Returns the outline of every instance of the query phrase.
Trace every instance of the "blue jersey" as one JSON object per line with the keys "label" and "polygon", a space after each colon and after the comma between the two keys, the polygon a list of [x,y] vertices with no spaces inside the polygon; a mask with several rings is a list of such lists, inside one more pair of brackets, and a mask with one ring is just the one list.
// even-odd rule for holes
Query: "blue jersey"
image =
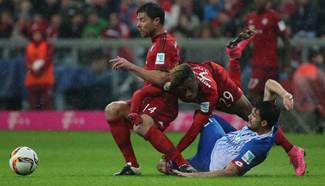
{"label": "blue jersey", "polygon": [[259,135],[246,126],[240,130],[229,133],[217,140],[211,154],[210,171],[224,169],[231,161],[237,165],[240,169],[242,173],[244,173],[265,160],[267,155],[273,144],[275,136],[275,127],[269,132],[263,135]]}
{"label": "blue jersey", "polygon": [[[253,167],[264,161],[273,144],[276,135],[277,125],[272,128],[270,132],[260,135],[250,129],[246,126],[239,130],[226,133],[224,129],[227,124],[214,117],[209,119],[209,122],[202,131],[199,146],[198,153],[191,159],[189,161],[192,165],[200,171],[212,171],[225,169],[231,161],[238,166],[242,175]],[[207,162],[203,164],[202,162]]]}

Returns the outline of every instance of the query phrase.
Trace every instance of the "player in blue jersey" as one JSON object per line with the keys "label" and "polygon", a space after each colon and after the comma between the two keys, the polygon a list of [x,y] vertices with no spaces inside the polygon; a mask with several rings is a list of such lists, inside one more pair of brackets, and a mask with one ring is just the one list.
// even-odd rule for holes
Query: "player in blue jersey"
{"label": "player in blue jersey", "polygon": [[[239,176],[243,175],[252,168],[261,163],[265,160],[272,146],[277,132],[280,109],[273,103],[278,95],[282,99],[284,105],[287,110],[293,109],[293,96],[283,88],[280,84],[273,80],[268,80],[265,86],[265,90],[264,101],[257,104],[253,109],[249,117],[249,121],[245,127],[237,131],[233,128],[228,123],[217,116],[213,116],[209,118],[209,122],[206,124],[201,133],[200,140],[197,152],[189,161],[192,166],[198,170],[198,172],[189,173],[185,173],[175,170],[172,172],[181,176],[198,176],[202,177],[215,176]],[[172,166],[168,163],[162,160],[159,163],[157,167],[159,171],[166,173],[171,173]]]}

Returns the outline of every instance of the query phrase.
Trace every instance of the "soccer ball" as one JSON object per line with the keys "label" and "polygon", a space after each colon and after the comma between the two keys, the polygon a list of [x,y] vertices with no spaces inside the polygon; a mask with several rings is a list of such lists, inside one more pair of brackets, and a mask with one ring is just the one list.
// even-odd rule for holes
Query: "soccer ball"
{"label": "soccer ball", "polygon": [[10,159],[9,161],[9,165],[12,171],[19,175],[28,175],[35,171],[35,170],[38,166],[38,157],[35,151],[32,149],[28,147],[16,147],[11,153]]}

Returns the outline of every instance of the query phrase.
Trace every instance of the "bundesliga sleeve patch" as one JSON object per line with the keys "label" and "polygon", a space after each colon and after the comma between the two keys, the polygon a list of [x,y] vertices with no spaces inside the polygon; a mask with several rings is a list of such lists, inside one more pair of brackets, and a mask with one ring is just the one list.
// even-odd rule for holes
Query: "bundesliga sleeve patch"
{"label": "bundesliga sleeve patch", "polygon": [[284,31],[285,31],[286,27],[286,25],[284,21],[282,20],[278,22],[278,27],[281,32]]}
{"label": "bundesliga sleeve patch", "polygon": [[250,151],[248,151],[240,158],[248,165],[252,162],[255,157],[255,155]]}
{"label": "bundesliga sleeve patch", "polygon": [[208,113],[209,109],[209,107],[210,103],[208,102],[202,102],[200,105],[200,110],[205,113]]}
{"label": "bundesliga sleeve patch", "polygon": [[164,64],[165,60],[165,53],[157,53],[156,58],[155,64]]}

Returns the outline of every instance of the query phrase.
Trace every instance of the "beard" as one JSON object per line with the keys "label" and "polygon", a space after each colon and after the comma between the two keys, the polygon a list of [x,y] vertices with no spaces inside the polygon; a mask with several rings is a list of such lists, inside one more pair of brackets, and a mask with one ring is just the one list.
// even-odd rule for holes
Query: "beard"
{"label": "beard", "polygon": [[146,38],[150,37],[151,38],[155,36],[156,35],[156,31],[154,30],[145,31],[143,30],[138,30],[141,36],[141,37]]}

